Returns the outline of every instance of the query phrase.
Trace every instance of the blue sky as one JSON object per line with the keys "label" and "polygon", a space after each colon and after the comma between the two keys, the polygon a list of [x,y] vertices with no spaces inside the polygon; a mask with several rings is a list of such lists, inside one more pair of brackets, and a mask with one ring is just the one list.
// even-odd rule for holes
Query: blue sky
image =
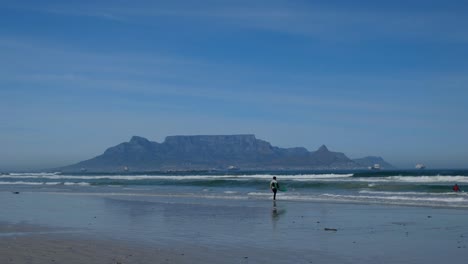
{"label": "blue sky", "polygon": [[313,151],[323,144],[352,158],[377,155],[402,168],[422,162],[430,168],[468,168],[468,48],[468,4],[464,1],[251,1],[179,1],[0,1],[0,160],[0,170],[21,170],[47,168],[69,164],[101,154],[105,149],[138,135],[160,142],[168,135],[251,133],[280,147],[303,146]]}

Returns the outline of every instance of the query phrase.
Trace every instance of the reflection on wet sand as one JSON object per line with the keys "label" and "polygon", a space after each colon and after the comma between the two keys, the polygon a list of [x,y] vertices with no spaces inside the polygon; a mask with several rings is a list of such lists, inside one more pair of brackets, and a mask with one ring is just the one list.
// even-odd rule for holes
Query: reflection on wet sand
{"label": "reflection on wet sand", "polygon": [[273,229],[276,230],[276,224],[279,220],[281,216],[282,215],[286,213],[286,210],[282,208],[278,208],[277,206],[277,202],[275,201],[273,201],[273,205],[272,212],[271,216],[272,216]]}

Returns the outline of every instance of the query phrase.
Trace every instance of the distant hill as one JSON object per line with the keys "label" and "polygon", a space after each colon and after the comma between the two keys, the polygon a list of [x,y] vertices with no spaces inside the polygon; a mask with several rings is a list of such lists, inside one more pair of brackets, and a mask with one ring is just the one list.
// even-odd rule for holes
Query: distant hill
{"label": "distant hill", "polygon": [[379,164],[382,168],[383,169],[395,169],[395,167],[387,162],[381,157],[375,156],[370,156],[366,157],[357,159],[353,159],[354,162],[359,165],[363,167],[370,167],[374,165],[375,164]]}
{"label": "distant hill", "polygon": [[284,170],[307,169],[356,169],[367,168],[367,166],[350,159],[343,153],[329,151],[325,144],[316,151],[309,151],[303,147],[289,148],[281,148],[273,146],[268,142],[257,138],[253,135],[199,135],[195,136],[169,136],[161,143],[150,141],[143,137],[133,136],[129,142],[125,142],[109,148],[100,156],[58,169],[65,172],[87,171],[92,172],[114,172],[127,170],[136,171],[198,170],[222,170],[239,168],[243,170]]}

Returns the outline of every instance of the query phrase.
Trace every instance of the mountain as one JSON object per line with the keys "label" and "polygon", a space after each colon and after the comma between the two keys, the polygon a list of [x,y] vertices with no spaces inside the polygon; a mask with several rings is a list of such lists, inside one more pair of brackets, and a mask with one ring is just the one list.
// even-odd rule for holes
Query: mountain
{"label": "mountain", "polygon": [[73,172],[85,170],[89,172],[116,172],[124,170],[139,171],[195,170],[207,170],[233,168],[239,168],[243,170],[282,170],[305,169],[357,169],[365,167],[350,159],[343,153],[330,151],[324,144],[316,151],[311,152],[302,147],[290,148],[281,148],[273,146],[268,142],[257,138],[253,135],[198,135],[194,136],[168,136],[163,143],[154,142],[142,137],[134,136],[128,141],[109,148],[100,156],[58,169],[64,172]]}
{"label": "mountain", "polygon": [[353,159],[354,162],[360,166],[365,167],[371,167],[375,164],[379,164],[380,165],[382,169],[395,169],[395,167],[387,162],[381,157],[375,156],[368,156],[366,157],[357,159]]}

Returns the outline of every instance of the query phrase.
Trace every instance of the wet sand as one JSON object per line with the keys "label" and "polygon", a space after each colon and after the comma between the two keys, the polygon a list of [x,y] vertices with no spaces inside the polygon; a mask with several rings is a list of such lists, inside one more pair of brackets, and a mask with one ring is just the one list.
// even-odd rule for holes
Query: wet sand
{"label": "wet sand", "polygon": [[207,263],[443,263],[448,259],[463,264],[468,257],[468,211],[458,209],[451,209],[372,205],[289,202],[278,200],[275,205],[271,201],[241,200],[194,199],[166,197],[124,196],[117,194],[55,193],[25,192],[16,195],[0,191],[0,198],[3,202],[0,220],[0,263]]}

